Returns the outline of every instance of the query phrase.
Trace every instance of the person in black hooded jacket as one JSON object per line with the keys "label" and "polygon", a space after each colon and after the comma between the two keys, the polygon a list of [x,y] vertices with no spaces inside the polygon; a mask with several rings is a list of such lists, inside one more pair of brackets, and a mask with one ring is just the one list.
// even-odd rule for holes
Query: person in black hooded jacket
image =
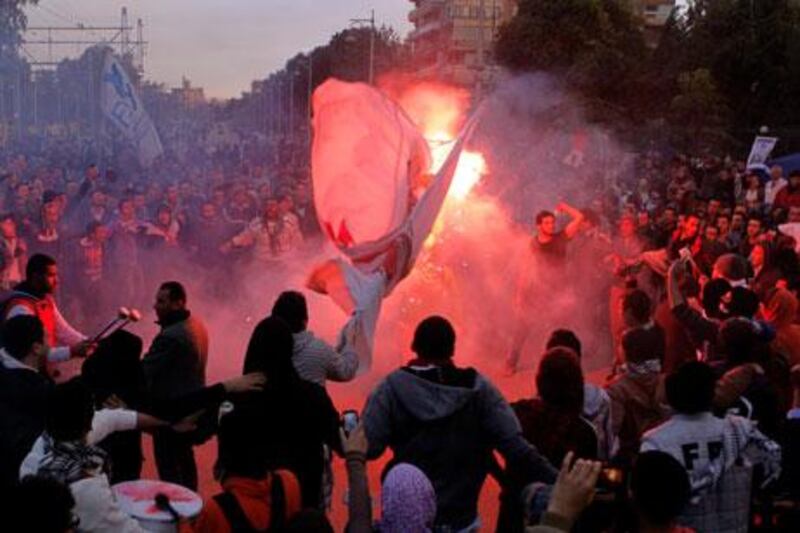
{"label": "person in black hooded jacket", "polygon": [[296,475],[300,483],[304,508],[312,507],[320,508],[323,501],[321,484],[324,465],[323,443],[338,451],[342,450],[339,434],[339,415],[325,389],[319,385],[300,379],[292,363],[293,337],[288,325],[280,318],[270,317],[261,321],[254,330],[247,349],[244,365],[244,373],[261,372],[268,377],[263,391],[245,394],[233,401],[233,408],[240,416],[252,419],[252,438],[258,440],[267,460],[268,470],[288,469]]}
{"label": "person in black hooded jacket", "polygon": [[363,415],[363,422],[369,444],[368,459],[379,458],[388,446],[395,453],[391,463],[409,463],[421,469],[434,485],[437,497],[436,526],[458,530],[477,526],[477,504],[480,491],[487,475],[494,465],[493,450],[499,451],[506,461],[507,466],[529,481],[555,482],[556,470],[522,436],[520,424],[511,408],[500,392],[484,377],[472,368],[458,368],[452,363],[455,347],[455,333],[450,323],[442,317],[434,316],[421,321],[416,330],[412,347],[418,358],[387,376],[369,396]]}

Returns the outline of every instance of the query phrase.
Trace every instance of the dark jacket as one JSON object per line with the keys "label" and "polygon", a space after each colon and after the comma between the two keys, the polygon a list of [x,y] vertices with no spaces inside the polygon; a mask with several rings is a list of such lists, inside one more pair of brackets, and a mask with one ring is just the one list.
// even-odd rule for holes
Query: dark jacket
{"label": "dark jacket", "polygon": [[598,454],[598,440],[595,431],[590,423],[581,417],[580,413],[570,413],[547,404],[539,398],[516,401],[511,405],[521,424],[523,436],[544,456],[554,465],[560,465],[568,452],[573,451],[577,457],[587,459],[596,459]]}
{"label": "dark jacket", "polygon": [[437,524],[450,526],[459,529],[467,526],[476,519],[479,493],[493,462],[493,450],[500,451],[508,466],[528,479],[553,483],[557,471],[522,437],[520,425],[510,406],[498,390],[486,379],[471,368],[409,366],[393,372],[378,385],[368,399],[363,415],[364,426],[370,447],[368,457],[377,459],[389,446],[394,454],[393,463],[408,462],[420,468],[432,482],[437,494]]}
{"label": "dark jacket", "polygon": [[6,368],[0,361],[0,493],[4,493],[7,488],[19,479],[19,468],[23,459],[30,451],[34,443],[44,430],[47,400],[53,383],[45,376],[31,369],[23,368]]}
{"label": "dark jacket", "polygon": [[624,464],[628,464],[637,455],[640,445],[640,440],[643,433],[664,421],[667,417],[669,412],[666,403],[666,397],[663,378],[661,374],[626,374],[622,375],[609,385],[607,390],[612,403],[612,421],[613,429],[619,440],[619,450],[617,457]]}
{"label": "dark jacket", "polygon": [[[339,415],[324,387],[298,379],[279,386],[269,382],[262,392],[243,395],[234,401],[234,412],[251,420],[252,438],[257,440],[266,457],[268,470],[288,469],[296,475],[300,484],[304,508],[320,508],[322,501],[321,484],[324,464],[323,443],[340,452]],[[225,469],[222,460],[218,466]]]}
{"label": "dark jacket", "polygon": [[152,401],[159,403],[170,398],[184,395],[204,387],[209,342],[206,327],[200,320],[190,315],[187,310],[175,313],[160,323],[162,328],[143,359],[143,368],[147,391]]}

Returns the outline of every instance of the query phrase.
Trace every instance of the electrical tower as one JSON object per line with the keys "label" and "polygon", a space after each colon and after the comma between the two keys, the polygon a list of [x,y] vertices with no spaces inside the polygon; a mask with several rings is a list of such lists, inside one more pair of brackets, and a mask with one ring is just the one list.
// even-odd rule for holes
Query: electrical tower
{"label": "electrical tower", "polygon": [[[32,68],[36,70],[54,69],[62,59],[71,54],[67,47],[73,47],[81,53],[87,48],[98,45],[111,46],[119,56],[129,55],[140,74],[144,74],[144,65],[147,43],[144,39],[144,25],[141,19],[137,20],[135,27],[130,24],[126,7],[122,7],[119,26],[91,26],[78,22],[73,25],[57,26],[29,26],[22,40],[22,48]],[[135,39],[131,38],[135,29]]]}

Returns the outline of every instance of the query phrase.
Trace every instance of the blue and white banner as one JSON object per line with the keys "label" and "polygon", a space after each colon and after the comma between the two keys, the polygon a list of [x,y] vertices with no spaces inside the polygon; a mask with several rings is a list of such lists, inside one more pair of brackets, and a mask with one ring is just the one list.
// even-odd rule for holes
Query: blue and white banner
{"label": "blue and white banner", "polygon": [[778,141],[778,138],[774,137],[757,136],[754,141],[747,163],[747,168],[750,169],[764,166],[766,162],[769,158],[771,153]]}
{"label": "blue and white banner", "polygon": [[105,116],[118,128],[137,150],[140,163],[145,167],[150,166],[164,151],[157,131],[136,93],[124,68],[117,58],[109,51],[106,56],[101,79],[101,107]]}

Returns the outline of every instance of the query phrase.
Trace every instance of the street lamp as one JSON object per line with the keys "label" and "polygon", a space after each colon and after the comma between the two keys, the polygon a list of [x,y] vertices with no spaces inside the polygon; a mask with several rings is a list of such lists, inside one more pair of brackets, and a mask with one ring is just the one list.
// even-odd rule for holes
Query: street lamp
{"label": "street lamp", "polygon": [[355,25],[370,24],[370,39],[368,83],[373,86],[374,82],[374,66],[375,44],[375,37],[376,33],[375,26],[375,14],[374,9],[371,11],[371,15],[369,19],[360,18],[350,19],[351,26]]}

